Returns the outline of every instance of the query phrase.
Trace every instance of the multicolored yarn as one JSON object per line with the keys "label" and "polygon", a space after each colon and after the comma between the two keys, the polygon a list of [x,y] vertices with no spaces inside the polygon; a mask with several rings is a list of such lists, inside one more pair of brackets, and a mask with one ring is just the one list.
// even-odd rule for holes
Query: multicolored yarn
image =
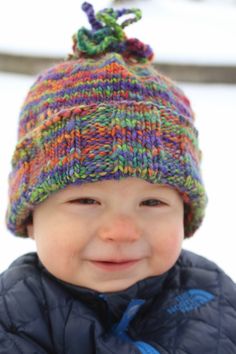
{"label": "multicolored yarn", "polygon": [[[137,39],[127,39],[123,29],[127,26],[141,19],[142,15],[141,11],[138,9],[129,9],[115,10],[111,8],[107,8],[95,14],[92,5],[86,2],[82,4],[82,9],[86,12],[89,21],[92,27],[92,31],[82,27],[73,37],[73,54],[69,55],[68,59],[78,59],[81,57],[93,56],[106,53],[107,52],[114,52],[122,54],[124,58],[142,63],[152,60],[154,55],[152,50],[149,45],[145,45]],[[126,14],[134,14],[136,17],[125,20],[122,24],[118,24],[117,19]]]}
{"label": "multicolored yarn", "polygon": [[[18,140],[12,161],[12,171],[9,178],[9,206],[7,214],[7,226],[15,235],[27,237],[26,227],[34,207],[53,193],[72,183],[80,184],[102,180],[130,177],[138,177],[150,182],[171,186],[178,190],[185,202],[185,237],[191,236],[202,222],[207,199],[201,177],[200,166],[201,153],[198,146],[198,134],[194,124],[194,117],[189,101],[180,88],[168,78],[156,71],[148,61],[144,63],[134,62],[130,52],[128,56],[113,51],[109,52],[109,46],[94,56],[87,46],[86,57],[81,56],[77,57],[78,51],[74,52],[75,58],[58,64],[42,73],[30,89],[22,108],[20,116]],[[93,34],[89,37],[99,46],[97,33],[102,30],[99,20],[106,17],[117,18],[123,11],[105,10],[95,17],[90,5],[86,3],[82,7],[89,9],[88,14],[93,26]],[[112,32],[116,26],[111,20]],[[108,19],[105,26],[110,27]],[[135,62],[137,57],[134,52]],[[106,29],[109,37],[110,32]]]}

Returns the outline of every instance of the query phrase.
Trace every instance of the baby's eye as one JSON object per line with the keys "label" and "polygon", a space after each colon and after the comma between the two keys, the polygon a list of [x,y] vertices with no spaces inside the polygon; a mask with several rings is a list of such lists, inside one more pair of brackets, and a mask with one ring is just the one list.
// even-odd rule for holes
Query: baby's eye
{"label": "baby's eye", "polygon": [[74,204],[80,204],[91,205],[98,202],[96,202],[96,201],[90,198],[76,198],[78,199],[70,200],[69,203]]}
{"label": "baby's eye", "polygon": [[151,199],[147,200],[141,203],[149,204],[147,205],[149,206],[156,206],[165,205],[162,201],[154,199]]}

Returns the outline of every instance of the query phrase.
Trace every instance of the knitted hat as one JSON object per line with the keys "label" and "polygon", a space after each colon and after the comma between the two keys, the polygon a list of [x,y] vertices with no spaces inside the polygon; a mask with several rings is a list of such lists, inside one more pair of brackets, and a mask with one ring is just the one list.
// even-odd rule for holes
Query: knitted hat
{"label": "knitted hat", "polygon": [[[7,213],[7,226],[15,235],[27,237],[27,224],[35,206],[44,200],[54,192],[74,183],[79,184],[96,181],[129,177],[139,177],[151,183],[168,185],[175,188],[183,198],[185,207],[184,225],[185,229],[185,237],[190,237],[202,222],[207,199],[201,177],[200,166],[201,154],[198,145],[198,133],[194,126],[194,117],[189,101],[181,90],[168,78],[155,70],[151,64],[153,53],[150,47],[135,39],[127,39],[123,29],[129,24],[141,18],[141,12],[137,9],[105,9],[95,14],[91,4],[85,3],[81,6],[87,14],[92,30],[81,28],[74,37],[73,53],[67,60],[52,67],[41,74],[31,88],[22,107],[19,123],[18,140],[12,160],[12,170],[9,177],[9,205]],[[125,14],[134,14],[132,18],[118,24],[117,19]]]}

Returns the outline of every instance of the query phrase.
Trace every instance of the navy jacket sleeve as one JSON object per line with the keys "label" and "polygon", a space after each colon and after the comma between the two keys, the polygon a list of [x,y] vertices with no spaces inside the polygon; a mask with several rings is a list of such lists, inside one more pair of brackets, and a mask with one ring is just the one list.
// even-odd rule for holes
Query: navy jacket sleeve
{"label": "navy jacket sleeve", "polygon": [[38,344],[34,342],[34,343],[28,338],[29,339],[22,338],[24,337],[19,337],[19,334],[15,335],[13,333],[9,333],[9,331],[6,331],[2,329],[0,329],[0,344],[1,342],[0,353],[3,354],[31,354],[35,353],[40,354],[49,354],[49,352],[41,348]]}
{"label": "navy jacket sleeve", "polygon": [[[32,269],[32,265],[28,264],[26,255],[25,264],[18,268],[13,266],[0,276],[0,354],[16,354],[20,353],[25,354],[30,353],[47,354],[51,352],[50,328],[48,323],[45,299],[40,283],[40,278],[37,273]],[[27,287],[27,293],[24,291]],[[32,311],[34,315],[32,317]]]}

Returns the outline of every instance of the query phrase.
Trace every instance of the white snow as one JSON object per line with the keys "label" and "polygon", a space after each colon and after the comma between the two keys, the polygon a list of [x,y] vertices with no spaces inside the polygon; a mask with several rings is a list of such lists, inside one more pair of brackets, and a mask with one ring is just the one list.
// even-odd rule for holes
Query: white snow
{"label": "white snow", "polygon": [[[236,32],[236,2],[232,0],[138,0],[132,0],[118,7],[140,7],[143,12],[142,20],[126,28],[126,32],[129,37],[136,37],[151,45],[156,55],[156,59],[160,61],[198,63],[204,63],[234,65],[236,61],[236,48],[235,44]],[[59,55],[65,57],[71,50],[71,36],[82,26],[89,28],[86,15],[81,9],[82,0],[69,0],[65,2],[53,0],[43,0],[36,2],[29,0],[14,1],[8,0],[1,3],[0,38],[0,51],[4,51],[33,54],[52,55]],[[91,0],[96,11],[112,6],[112,0],[107,0],[100,1]]]}
{"label": "white snow", "polygon": [[[203,174],[209,198],[209,203],[205,220],[202,226],[192,238],[184,241],[184,247],[207,257],[218,263],[236,282],[235,239],[236,234],[235,225],[235,211],[236,189],[235,183],[236,178],[235,155],[236,147],[235,138],[236,122],[235,118],[236,106],[236,86],[208,85],[193,85],[181,83],[180,85],[191,99],[196,115],[196,124],[200,132],[200,144],[203,151]],[[5,74],[0,73],[0,87],[2,126],[0,133],[1,144],[0,159],[0,196],[1,200],[0,207],[0,273],[19,255],[36,249],[33,241],[12,236],[5,228],[4,219],[7,202],[7,177],[10,166],[9,162],[13,151],[16,137],[16,128],[19,108],[26,93],[34,78],[25,76]]]}
{"label": "white snow", "polygon": [[12,155],[16,140],[17,126],[17,122],[20,106],[29,87],[32,82],[33,78],[25,76],[6,74],[0,73],[0,88],[1,110],[1,117],[2,127],[0,130],[1,149],[0,154],[0,179],[1,183],[0,188],[0,201],[1,199],[0,208],[0,272],[4,270],[8,264],[18,256],[27,252],[35,249],[34,243],[27,239],[21,239],[13,236],[5,230],[5,214],[7,206],[7,179],[10,168],[10,160]]}

